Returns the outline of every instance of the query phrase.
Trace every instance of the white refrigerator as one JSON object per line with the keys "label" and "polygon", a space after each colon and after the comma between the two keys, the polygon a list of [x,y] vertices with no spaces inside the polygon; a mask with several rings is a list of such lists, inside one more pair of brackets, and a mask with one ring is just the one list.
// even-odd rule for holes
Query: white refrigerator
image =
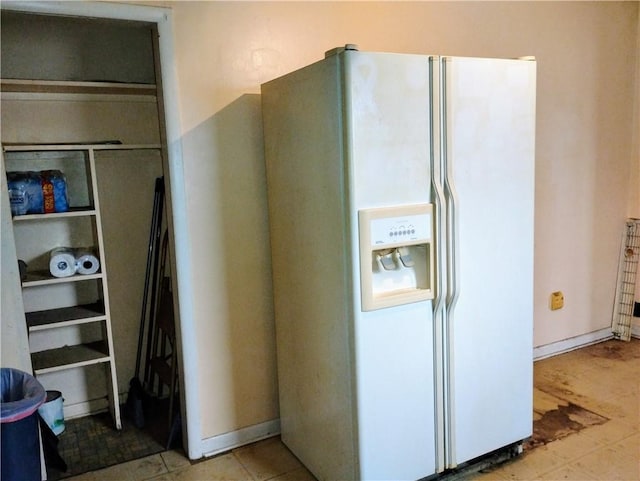
{"label": "white refrigerator", "polygon": [[323,60],[261,85],[273,274],[281,431],[282,440],[319,480],[415,480],[459,467],[499,449],[515,452],[532,431],[533,235],[535,102],[536,63],[531,59],[508,60],[361,52],[351,45],[328,52]]}

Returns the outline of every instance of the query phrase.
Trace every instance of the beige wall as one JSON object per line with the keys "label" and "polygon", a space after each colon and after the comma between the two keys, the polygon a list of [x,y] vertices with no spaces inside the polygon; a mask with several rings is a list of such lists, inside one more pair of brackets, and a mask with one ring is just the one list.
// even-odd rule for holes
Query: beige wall
{"label": "beige wall", "polygon": [[[635,100],[632,104],[634,109],[633,136],[633,147],[632,162],[630,169],[630,179],[631,185],[629,201],[629,217],[640,218],[640,122],[640,101],[639,97],[640,87],[640,5],[637,9],[636,36],[636,67],[634,92],[636,92]],[[636,300],[640,301],[640,283],[638,283]]]}
{"label": "beige wall", "polygon": [[[638,105],[637,83],[633,84],[638,54],[638,2],[556,2],[332,3],[160,2],[173,8],[188,209],[193,261],[194,309],[201,382],[202,434],[205,438],[277,417],[272,309],[259,96],[260,83],[322,58],[325,49],[356,42],[362,50],[495,57],[536,56],[538,63],[538,102],[536,179],[535,344],[540,346],[604,328],[610,325],[620,237],[625,216],[638,213],[638,129],[633,127],[634,106]],[[565,293],[565,309],[551,312],[548,307],[548,295],[557,289]]]}
{"label": "beige wall", "polygon": [[[326,49],[355,42],[364,50],[500,57],[535,55],[538,61],[538,108],[536,182],[535,345],[540,346],[608,327],[610,323],[620,237],[625,216],[640,216],[639,78],[639,2],[448,2],[382,3],[165,2],[151,2],[173,8],[187,198],[186,216],[192,241],[192,283],[197,345],[202,431],[203,439],[278,418],[275,361],[259,91],[260,83],[321,58]],[[15,281],[3,228],[2,251],[3,366],[7,355],[28,362],[24,352],[9,352],[4,320],[13,300],[4,297],[9,281]],[[548,310],[548,293],[563,289],[567,305],[561,311]]]}
{"label": "beige wall", "polygon": [[[629,204],[628,217],[640,219],[640,133],[640,101],[636,99],[633,105],[634,110],[633,131],[634,132],[632,162],[630,166],[630,173],[629,175],[631,188],[629,194]],[[640,92],[640,53],[636,57],[635,92]],[[640,52],[640,6],[637,10],[637,35],[636,52]],[[635,301],[640,303],[640,282],[636,282]],[[635,329],[640,333],[640,318],[635,318]]]}
{"label": "beige wall", "polygon": [[[202,439],[209,438],[278,417],[274,344],[259,92],[260,83],[322,58],[325,49],[356,42],[364,50],[502,57],[534,55],[538,58],[538,108],[536,182],[535,343],[540,346],[607,327],[610,323],[620,237],[625,216],[640,215],[638,133],[638,71],[638,2],[480,2],[354,3],[186,2],[152,2],[173,8],[187,199],[186,215],[192,241],[192,284],[199,370]],[[548,293],[563,289],[567,306],[552,313],[548,308]],[[2,265],[3,293],[9,271]]]}

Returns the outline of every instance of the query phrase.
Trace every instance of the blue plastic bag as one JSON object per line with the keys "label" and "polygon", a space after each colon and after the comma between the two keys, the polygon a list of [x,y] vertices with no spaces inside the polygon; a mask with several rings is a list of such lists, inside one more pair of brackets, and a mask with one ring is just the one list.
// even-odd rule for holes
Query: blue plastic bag
{"label": "blue plastic bag", "polygon": [[7,172],[7,181],[12,215],[39,214],[53,212],[67,212],[69,208],[66,179],[63,173],[59,170],[46,170],[39,172],[34,171],[20,172]]}
{"label": "blue plastic bag", "polygon": [[10,423],[18,421],[31,415],[45,402],[46,396],[46,392],[43,386],[34,377],[27,373],[14,368],[0,368],[0,380],[1,384],[0,397],[0,423]]}
{"label": "blue plastic bag", "polygon": [[40,441],[38,425],[39,419],[36,410],[45,402],[46,394],[44,387],[32,376],[20,370],[9,368],[1,368],[0,375],[1,386],[0,393],[0,478],[4,481],[40,481],[42,477],[40,454]]}
{"label": "blue plastic bag", "polygon": [[44,212],[43,197],[40,174],[37,172],[29,171],[27,172],[7,172],[8,189],[9,193],[11,209],[13,215],[38,214]]}

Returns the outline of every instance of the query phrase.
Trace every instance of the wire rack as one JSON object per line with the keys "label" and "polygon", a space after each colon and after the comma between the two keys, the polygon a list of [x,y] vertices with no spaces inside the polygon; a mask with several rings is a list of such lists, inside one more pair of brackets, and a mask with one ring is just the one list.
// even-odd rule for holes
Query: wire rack
{"label": "wire rack", "polygon": [[614,304],[614,309],[612,323],[612,331],[615,337],[621,340],[629,341],[631,336],[632,319],[634,307],[634,298],[640,253],[640,219],[628,219],[626,223],[626,228],[621,245],[621,249],[618,273],[618,282]]}

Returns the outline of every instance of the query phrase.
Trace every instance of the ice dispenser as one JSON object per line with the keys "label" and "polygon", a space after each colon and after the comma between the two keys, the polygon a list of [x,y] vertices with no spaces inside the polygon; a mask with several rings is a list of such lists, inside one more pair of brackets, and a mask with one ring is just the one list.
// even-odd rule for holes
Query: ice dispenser
{"label": "ice dispenser", "polygon": [[433,299],[433,239],[432,204],[418,204],[414,205],[367,209],[359,211],[360,255],[362,311],[368,311],[425,300]]}

